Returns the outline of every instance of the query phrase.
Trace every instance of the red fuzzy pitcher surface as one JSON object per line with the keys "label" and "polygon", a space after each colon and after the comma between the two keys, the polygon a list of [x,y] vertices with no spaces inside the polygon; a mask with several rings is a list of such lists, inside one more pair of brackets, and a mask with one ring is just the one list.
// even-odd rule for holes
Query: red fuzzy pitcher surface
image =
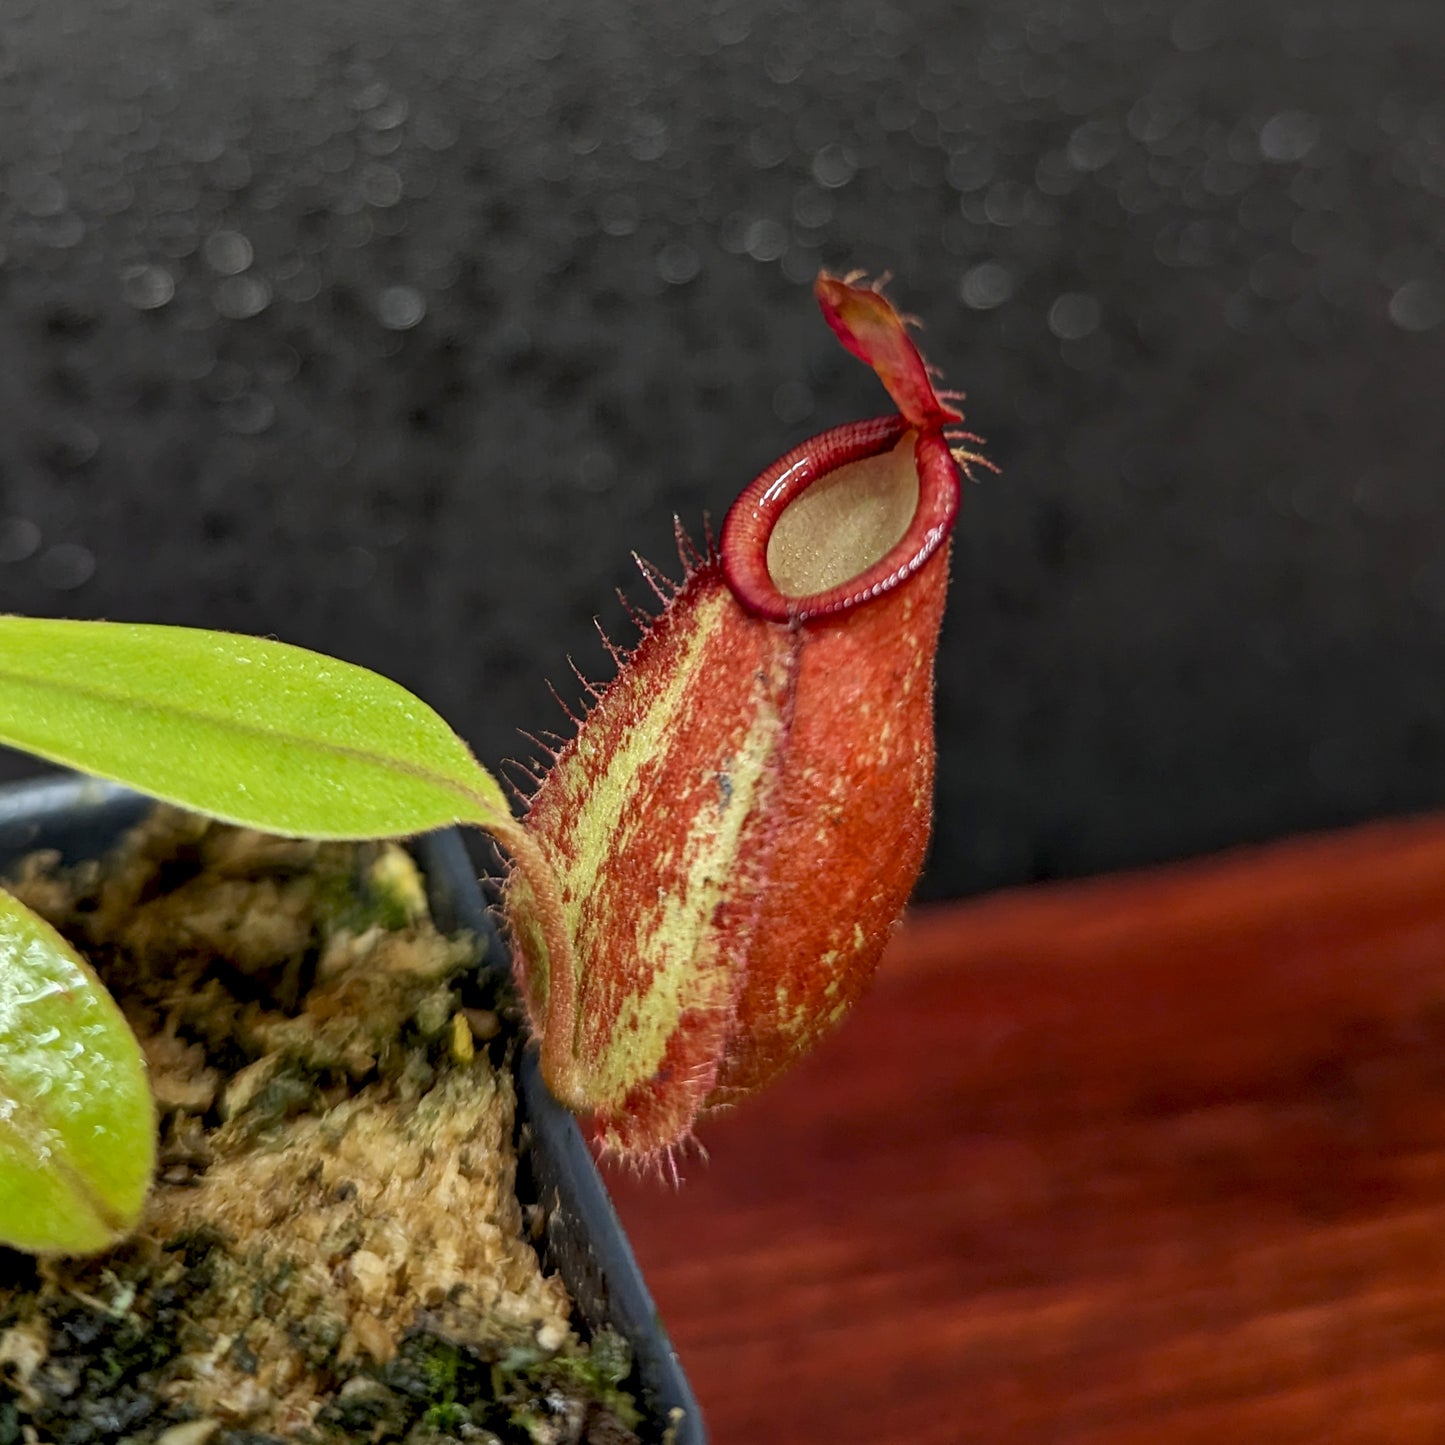
{"label": "red fuzzy pitcher surface", "polygon": [[765,1085],[837,1024],[865,987],[917,879],[930,831],[933,779],[933,665],[947,585],[949,538],[960,500],[959,466],[983,459],[961,448],[960,414],[938,394],[900,316],[877,290],[824,275],[814,290],[828,322],[849,350],[875,368],[899,412],[826,431],[772,464],[733,503],[715,551],[686,555],[687,575],[538,785],[524,823],[558,882],[550,915],[520,870],[509,879],[506,904],[522,987],[550,1089],[590,1120],[601,1147],[631,1157],[661,1157],[688,1139],[699,1112],[738,1101]]}

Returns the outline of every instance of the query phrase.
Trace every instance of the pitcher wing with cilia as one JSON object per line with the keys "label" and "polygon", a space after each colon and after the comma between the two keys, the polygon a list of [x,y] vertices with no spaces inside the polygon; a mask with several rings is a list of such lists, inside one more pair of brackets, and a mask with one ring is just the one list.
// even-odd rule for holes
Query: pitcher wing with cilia
{"label": "pitcher wing with cilia", "polygon": [[825,317],[845,346],[879,374],[898,412],[836,428],[802,444],[767,468],[731,506],[717,546],[699,554],[681,542],[686,575],[538,783],[524,825],[554,874],[559,897],[539,900],[532,870],[514,870],[505,893],[518,973],[549,1088],[568,1106],[589,1117],[602,1150],[633,1158],[672,1158],[702,1111],[736,1102],[763,1087],[841,1020],[869,980],[917,878],[929,836],[934,766],[933,665],[947,586],[949,539],[960,501],[959,469],[982,463],[950,394],[939,394],[901,316],[878,290],[824,274],[814,288]]}

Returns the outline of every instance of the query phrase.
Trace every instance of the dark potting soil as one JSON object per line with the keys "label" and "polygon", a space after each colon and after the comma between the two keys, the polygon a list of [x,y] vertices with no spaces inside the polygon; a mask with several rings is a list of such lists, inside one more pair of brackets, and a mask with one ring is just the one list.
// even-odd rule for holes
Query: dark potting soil
{"label": "dark potting soil", "polygon": [[51,855],[30,857],[12,891],[52,921],[89,957],[135,1027],[149,1062],[160,1127],[157,1180],[136,1234],[96,1259],[39,1261],[0,1250],[0,1445],[21,1441],[73,1445],[269,1445],[273,1442],[475,1442],[498,1445],[636,1445],[637,1410],[622,1386],[632,1369],[627,1343],[609,1331],[581,1340],[561,1281],[544,1275],[528,1236],[540,1220],[517,1199],[508,1003],[478,969],[481,949],[471,936],[444,937],[431,922],[417,868],[401,847],[282,841],[162,808],[105,861],[62,870]]}

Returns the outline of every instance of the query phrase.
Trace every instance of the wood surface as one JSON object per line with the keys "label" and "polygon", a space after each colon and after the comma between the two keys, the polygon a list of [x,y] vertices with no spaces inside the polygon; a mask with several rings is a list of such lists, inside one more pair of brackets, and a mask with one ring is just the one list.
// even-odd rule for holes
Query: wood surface
{"label": "wood surface", "polygon": [[770,1094],[701,1127],[710,1163],[692,1162],[682,1189],[614,1173],[608,1180],[674,1341],[701,1397],[715,1445],[959,1445],[964,1442],[1137,1445],[1445,1442],[1445,820],[1372,826],[1127,876],[1015,892],[912,916],[854,1018]]}

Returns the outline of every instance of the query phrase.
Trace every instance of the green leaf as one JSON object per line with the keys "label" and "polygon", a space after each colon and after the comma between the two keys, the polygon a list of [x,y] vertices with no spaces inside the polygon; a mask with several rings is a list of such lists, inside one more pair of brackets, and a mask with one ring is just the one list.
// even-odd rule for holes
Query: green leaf
{"label": "green leaf", "polygon": [[464,821],[495,830],[515,827],[505,794],[438,714],[399,685],[357,666],[278,642],[179,627],[0,616],[0,741],[218,818],[275,833],[322,838],[398,837]]}
{"label": "green leaf", "polygon": [[142,1054],[125,1018],[89,967],[56,931],[8,894],[0,890],[0,1242],[35,1252],[87,1253],[106,1248],[135,1226],[141,1213],[155,1160],[155,1118]]}

